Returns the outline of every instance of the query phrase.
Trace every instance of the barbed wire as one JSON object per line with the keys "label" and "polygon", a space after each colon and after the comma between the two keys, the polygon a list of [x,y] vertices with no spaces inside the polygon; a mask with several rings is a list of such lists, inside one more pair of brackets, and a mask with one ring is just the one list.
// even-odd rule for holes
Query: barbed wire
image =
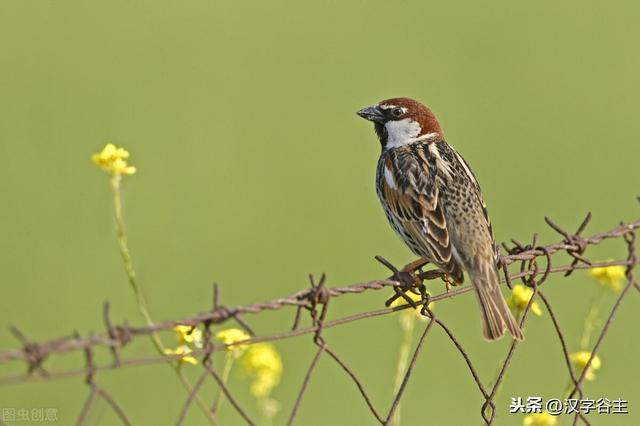
{"label": "barbed wire", "polygon": [[[479,412],[485,424],[491,425],[495,422],[496,408],[494,400],[516,350],[523,343],[513,340],[503,361],[496,380],[490,388],[484,385],[471,358],[460,341],[442,319],[428,307],[430,302],[453,298],[473,290],[470,285],[416,301],[407,297],[406,305],[358,313],[330,320],[326,317],[331,300],[347,295],[392,288],[398,297],[403,297],[406,289],[431,277],[429,271],[406,274],[380,258],[394,273],[391,278],[339,287],[327,287],[325,274],[317,281],[310,275],[311,286],[283,298],[231,308],[219,304],[218,288],[214,285],[212,310],[187,317],[139,326],[132,326],[126,323],[114,325],[110,317],[110,304],[105,302],[103,313],[104,332],[81,337],[76,330],[70,335],[40,342],[32,341],[14,325],[10,330],[21,344],[21,348],[0,350],[0,363],[25,362],[26,373],[0,376],[0,384],[5,386],[40,380],[53,380],[83,375],[90,390],[78,419],[78,424],[84,424],[96,398],[102,398],[124,424],[132,423],[112,396],[95,382],[96,374],[109,370],[161,363],[180,359],[182,355],[172,355],[126,359],[121,359],[120,350],[135,339],[182,325],[204,328],[204,347],[189,354],[201,357],[202,373],[190,391],[176,424],[182,424],[194,400],[208,376],[212,378],[245,423],[251,425],[255,423],[237,401],[213,366],[212,355],[231,346],[276,341],[309,334],[313,335],[313,343],[318,348],[307,370],[286,425],[294,423],[310,380],[322,355],[326,354],[337,363],[351,379],[378,424],[389,425],[401,400],[423,347],[435,324],[446,334],[463,358],[484,400]],[[588,237],[581,236],[592,217],[588,214],[574,233],[569,233],[548,218],[546,223],[563,238],[559,242],[543,246],[538,244],[537,233],[527,245],[511,239],[511,245],[503,244],[504,256],[498,249],[497,265],[503,275],[501,282],[512,288],[512,281],[519,279],[534,292],[520,318],[520,326],[524,327],[534,301],[539,298],[545,305],[558,338],[572,388],[568,397],[583,396],[582,382],[605,337],[622,302],[633,286],[640,294],[640,286],[635,279],[634,270],[638,263],[635,250],[635,230],[640,228],[640,219]],[[324,330],[368,318],[386,315],[423,305],[422,314],[430,318],[419,338],[401,383],[385,415],[375,405],[358,377],[345,361],[330,347],[323,335]],[[548,297],[541,288],[550,275],[562,272],[567,276],[577,269],[587,269],[607,266],[624,266],[627,283],[619,294],[597,338],[585,367],[577,376],[573,368],[565,337]],[[291,330],[263,336],[256,336],[244,316],[295,307],[294,323]],[[604,262],[592,262],[584,255],[587,248],[609,239],[624,239],[627,253],[626,258]],[[246,330],[252,338],[230,344],[213,344],[210,327],[231,320]],[[49,371],[44,364],[50,357],[76,351],[84,351],[85,367],[60,371]],[[95,365],[93,351],[102,347],[111,351],[113,359],[111,364]],[[552,258],[561,252],[572,257],[568,265],[552,266]],[[313,325],[303,328],[299,327],[302,310],[308,310]],[[591,425],[586,416],[577,410],[572,423]],[[519,272],[509,272],[509,265],[520,264]],[[544,267],[538,265],[538,259],[543,259]]]}

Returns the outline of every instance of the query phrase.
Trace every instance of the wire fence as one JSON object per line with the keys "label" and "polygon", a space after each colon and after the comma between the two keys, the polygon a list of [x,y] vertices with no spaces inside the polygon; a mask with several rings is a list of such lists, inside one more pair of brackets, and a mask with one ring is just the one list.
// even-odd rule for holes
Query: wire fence
{"label": "wire fence", "polygon": [[[235,320],[252,338],[232,344],[240,345],[281,340],[309,334],[317,350],[307,369],[287,420],[287,425],[294,424],[310,380],[317,369],[319,359],[324,355],[333,359],[351,379],[376,422],[383,425],[390,424],[403,396],[421,352],[433,328],[441,328],[462,357],[484,401],[479,408],[479,414],[486,425],[494,425],[496,413],[495,396],[509,369],[511,359],[522,342],[513,340],[504,358],[495,381],[490,387],[480,380],[477,369],[462,343],[444,321],[428,307],[430,302],[453,298],[473,290],[470,285],[414,302],[407,297],[407,305],[364,312],[328,320],[328,309],[332,300],[347,295],[389,288],[394,290],[394,298],[403,297],[407,287],[430,277],[428,273],[418,272],[414,275],[404,273],[380,258],[393,272],[392,278],[341,287],[326,287],[324,274],[318,281],[311,277],[311,286],[287,297],[230,308],[219,303],[217,287],[214,285],[212,310],[189,317],[138,326],[115,324],[110,319],[109,304],[105,303],[103,312],[104,332],[83,337],[77,333],[42,342],[32,341],[15,326],[12,331],[23,347],[0,351],[0,363],[21,362],[26,364],[26,373],[0,377],[0,385],[5,386],[41,380],[53,380],[83,375],[89,390],[76,424],[84,424],[97,399],[103,399],[123,423],[128,426],[132,422],[113,396],[98,384],[96,377],[106,371],[179,360],[181,355],[153,356],[142,358],[123,358],[123,349],[135,339],[182,325],[204,328],[204,347],[193,351],[192,355],[199,357],[202,373],[189,390],[176,424],[183,424],[187,414],[194,404],[205,381],[210,378],[216,382],[222,392],[244,422],[249,425],[257,424],[230,391],[218,371],[213,367],[212,356],[215,352],[226,350],[228,345],[213,343],[211,326]],[[511,288],[513,280],[519,279],[534,292],[520,318],[520,326],[524,327],[533,303],[538,300],[542,301],[553,324],[571,383],[569,398],[583,397],[582,383],[612,324],[617,311],[633,287],[640,293],[640,287],[633,272],[638,262],[635,250],[635,232],[640,226],[640,220],[622,224],[608,231],[587,237],[582,235],[591,217],[589,213],[574,233],[568,232],[546,217],[547,224],[562,237],[559,242],[545,246],[539,245],[535,234],[530,244],[522,244],[512,239],[511,245],[503,244],[504,256],[498,249],[497,265],[503,276],[501,281]],[[384,411],[373,402],[358,375],[324,338],[324,330],[373,317],[387,315],[405,309],[410,309],[414,303],[423,306],[422,313],[429,319],[418,340],[401,383],[389,407]],[[561,273],[568,277],[574,270],[623,265],[626,281],[607,317],[590,352],[590,356],[580,373],[574,370],[564,334],[550,301],[542,289],[549,275]],[[289,308],[295,310],[292,330],[257,337],[245,320],[246,316]],[[624,241],[627,254],[624,259],[595,263],[585,257],[586,248],[613,239]],[[84,351],[85,366],[73,370],[51,371],[44,365],[51,357],[75,351]],[[114,361],[100,366],[93,360],[96,348],[109,348]],[[552,262],[556,255],[566,252],[571,258],[571,263],[555,266]],[[586,415],[578,410],[573,417],[573,424],[591,424]],[[312,322],[310,327],[298,327],[303,311],[309,312]]]}

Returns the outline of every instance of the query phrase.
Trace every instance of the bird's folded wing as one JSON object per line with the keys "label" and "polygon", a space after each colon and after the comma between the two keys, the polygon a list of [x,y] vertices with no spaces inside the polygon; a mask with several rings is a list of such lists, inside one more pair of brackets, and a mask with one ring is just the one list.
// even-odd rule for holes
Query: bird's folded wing
{"label": "bird's folded wing", "polygon": [[406,233],[424,252],[429,254],[430,260],[450,274],[455,281],[462,282],[463,276],[461,269],[452,255],[452,248],[445,215],[439,199],[439,192],[436,182],[436,174],[435,165],[430,165],[424,153],[418,148],[418,153],[395,153],[385,159],[381,188],[390,212],[403,227]]}
{"label": "bird's folded wing", "polygon": [[488,232],[491,240],[493,255],[494,259],[497,259],[498,253],[498,248],[496,245],[493,231],[486,204],[479,184],[470,167],[461,155],[452,147],[448,146],[448,148],[454,155],[453,161],[457,161],[460,167],[466,176],[466,180],[471,183],[473,189],[473,193],[478,204],[480,205]]}

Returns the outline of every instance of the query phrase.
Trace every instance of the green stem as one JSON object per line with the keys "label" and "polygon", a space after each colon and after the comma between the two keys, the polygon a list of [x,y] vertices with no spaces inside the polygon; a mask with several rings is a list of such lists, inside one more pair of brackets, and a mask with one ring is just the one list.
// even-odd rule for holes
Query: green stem
{"label": "green stem", "polygon": [[[411,317],[411,321],[407,319],[407,322],[403,324],[403,340],[400,348],[393,389],[394,395],[398,392],[402,383],[405,373],[408,367],[408,365],[413,337],[415,319]],[[391,426],[400,426],[401,412],[401,405],[399,402],[391,422]],[[406,315],[404,312],[399,315]]]}
{"label": "green stem", "polygon": [[589,346],[590,340],[594,329],[598,321],[599,306],[602,299],[607,290],[603,285],[598,293],[593,299],[588,313],[585,318],[583,332],[580,341],[580,348],[584,350]]}
{"label": "green stem", "polygon": [[[120,253],[122,258],[129,283],[135,295],[138,309],[146,321],[148,325],[152,325],[152,320],[149,311],[147,303],[141,288],[137,281],[135,271],[128,246],[128,241],[125,229],[122,204],[121,189],[120,183],[122,178],[120,174],[115,174],[111,180],[112,189],[114,197],[114,213],[116,225],[116,234]],[[156,332],[151,334],[154,344],[159,352],[164,353],[164,347]]]}
{"label": "green stem", "polygon": [[[114,200],[114,210],[116,233],[119,249],[122,258],[129,283],[135,295],[138,309],[146,321],[147,325],[154,325],[149,311],[148,306],[141,287],[137,282],[136,275],[129,249],[125,228],[122,204],[121,185],[122,176],[119,174],[114,174],[111,180],[111,184]],[[179,364],[168,360],[168,365],[172,368],[187,391],[191,394],[193,387],[180,369]],[[215,418],[197,393],[195,399],[196,403],[206,415],[211,425],[216,425]],[[165,347],[156,331],[151,334],[151,339],[156,349],[161,355],[165,355]]]}
{"label": "green stem", "polygon": [[[579,343],[579,348],[582,350],[587,350],[595,327],[597,325],[598,321],[599,306],[607,289],[603,286],[597,294],[592,299],[589,310],[583,324],[583,331]],[[564,396],[566,399],[573,389],[573,382],[570,380],[567,384]],[[582,370],[578,369],[576,373],[581,374]]]}
{"label": "green stem", "polygon": [[[227,381],[232,367],[235,359],[235,355],[234,355],[233,350],[227,352],[225,356],[225,361],[224,365],[221,379],[223,384],[226,386]],[[222,391],[218,391],[216,398],[212,407],[211,411],[215,416],[219,411],[220,407],[222,404]]]}

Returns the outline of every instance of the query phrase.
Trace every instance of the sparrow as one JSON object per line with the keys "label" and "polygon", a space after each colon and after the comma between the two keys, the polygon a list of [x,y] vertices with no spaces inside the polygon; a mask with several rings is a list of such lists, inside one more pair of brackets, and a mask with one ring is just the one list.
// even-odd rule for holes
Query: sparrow
{"label": "sparrow", "polygon": [[392,98],[362,109],[356,113],[361,117],[372,122],[381,145],[381,154],[377,163],[376,184],[377,193],[390,225],[414,254],[440,268],[447,282],[458,285],[464,282],[463,271],[467,272],[480,305],[482,334],[488,340],[496,340],[502,337],[506,330],[517,340],[523,340],[523,334],[502,296],[496,263],[497,251],[487,210],[478,181],[465,160],[445,141],[442,128],[431,110],[416,100],[405,98]]}

